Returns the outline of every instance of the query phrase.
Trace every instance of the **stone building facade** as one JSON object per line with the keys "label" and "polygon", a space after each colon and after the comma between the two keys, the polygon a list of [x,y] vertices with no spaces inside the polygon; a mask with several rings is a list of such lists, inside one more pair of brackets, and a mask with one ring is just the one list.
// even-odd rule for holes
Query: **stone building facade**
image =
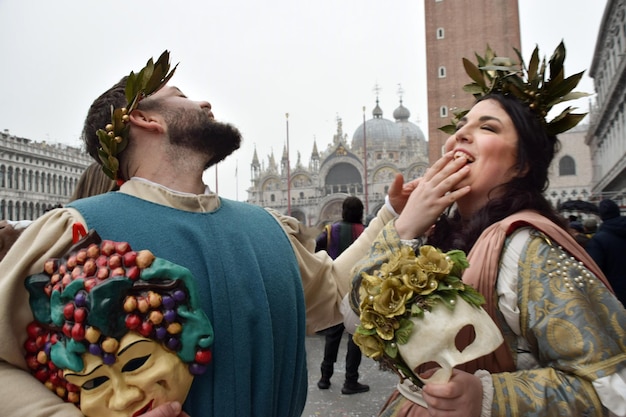
{"label": "stone building facade", "polygon": [[626,3],[622,0],[607,0],[597,39],[593,59],[588,73],[594,82],[596,97],[590,116],[590,124],[586,142],[590,149],[593,167],[592,182],[592,196],[594,200],[609,198],[613,199],[624,208],[626,204],[626,11]]}
{"label": "stone building facade", "polygon": [[409,121],[410,111],[401,103],[393,112],[394,121],[385,118],[377,100],[371,117],[356,128],[351,138],[345,133],[341,120],[337,119],[337,130],[328,146],[321,153],[314,142],[308,166],[303,165],[300,153],[294,167],[289,167],[286,148],[278,164],[273,154],[268,156],[268,165],[260,163],[256,148],[251,165],[251,186],[248,190],[248,203],[272,208],[284,213],[289,213],[306,225],[315,226],[341,219],[341,205],[346,196],[355,195],[364,202],[366,218],[372,216],[382,206],[389,187],[396,173],[402,173],[407,180],[419,177],[428,166],[428,144],[422,130],[415,124]]}
{"label": "stone building facade", "polygon": [[570,130],[559,135],[558,139],[562,147],[555,157],[549,171],[549,187],[545,194],[554,207],[558,208],[567,201],[576,200],[588,201],[592,194],[592,165],[589,148],[585,143],[589,125],[581,124]]}
{"label": "stone building facade", "polygon": [[0,133],[0,217],[4,220],[34,220],[48,210],[54,207],[68,202],[74,191],[79,178],[83,172],[94,160],[82,149],[63,145],[38,142],[12,135],[6,130]]}

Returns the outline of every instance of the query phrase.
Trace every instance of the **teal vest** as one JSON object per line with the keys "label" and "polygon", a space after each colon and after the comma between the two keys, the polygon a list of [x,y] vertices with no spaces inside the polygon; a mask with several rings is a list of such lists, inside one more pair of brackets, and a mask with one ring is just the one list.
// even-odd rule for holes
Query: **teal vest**
{"label": "teal vest", "polygon": [[305,306],[300,274],[293,249],[286,234],[275,218],[262,208],[243,203],[222,199],[220,208],[213,212],[205,213],[188,212],[157,204],[124,194],[114,192],[72,202],[69,206],[77,209],[84,216],[88,230],[95,229],[102,239],[129,242],[133,250],[150,249],[156,256],[187,267],[194,275],[201,305],[214,327],[213,360],[206,373],[195,378],[183,409],[193,417],[250,416],[278,417],[300,416],[306,400],[307,382],[305,344]]}

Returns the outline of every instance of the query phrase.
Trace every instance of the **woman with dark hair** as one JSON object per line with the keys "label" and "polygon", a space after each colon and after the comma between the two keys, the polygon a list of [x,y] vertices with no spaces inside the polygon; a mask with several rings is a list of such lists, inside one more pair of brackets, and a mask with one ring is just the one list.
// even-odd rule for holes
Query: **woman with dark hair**
{"label": "woman with dark hair", "polygon": [[[402,380],[381,411],[380,416],[487,416],[626,415],[626,313],[599,268],[567,231],[567,226],[543,195],[548,183],[548,169],[559,146],[556,135],[574,126],[584,115],[572,114],[570,107],[549,123],[545,118],[553,104],[578,96],[571,92],[583,73],[567,78],[563,77],[564,44],[560,44],[547,66],[539,64],[537,49],[530,63],[527,78],[492,52],[479,61],[480,68],[465,59],[465,66],[475,83],[465,87],[478,99],[470,111],[462,112],[444,147],[444,154],[419,180],[399,218],[385,226],[353,281],[352,308],[364,312],[355,340],[365,352],[393,367]],[[484,308],[499,329],[505,341],[493,351],[456,367],[447,382],[427,382],[437,367],[425,362],[409,366],[398,345],[405,345],[414,351],[424,350],[436,341],[395,334],[402,330],[401,318],[425,317],[422,309],[413,306],[417,297],[406,281],[396,279],[392,301],[405,303],[398,318],[373,314],[371,281],[385,282],[394,264],[421,251],[426,243],[445,251],[460,249],[468,253],[469,266],[462,274],[463,283],[479,291],[485,298]],[[480,336],[460,332],[450,347],[462,350],[476,342],[480,344]],[[544,70],[550,67],[549,81],[544,81]],[[450,291],[435,284],[436,291]],[[364,322],[374,315],[377,321]],[[444,338],[444,328],[436,338]]]}
{"label": "woman with dark hair", "polygon": [[[542,193],[548,188],[548,169],[555,154],[560,149],[560,144],[556,136],[550,136],[542,126],[539,118],[532,114],[530,108],[514,97],[497,94],[490,94],[481,98],[479,102],[490,100],[496,101],[512,121],[513,128],[521,140],[517,140],[510,152],[504,154],[512,160],[511,171],[498,178],[482,178],[486,180],[499,182],[493,188],[485,190],[485,204],[469,216],[463,216],[458,209],[451,216],[441,216],[433,233],[428,242],[445,250],[454,248],[469,251],[481,233],[490,225],[522,210],[531,208],[558,225],[567,228],[563,218],[555,211]],[[455,142],[461,143],[469,139],[465,138],[456,139],[462,132],[450,137],[445,146],[446,150],[458,149]],[[476,162],[460,157],[465,155],[458,153],[452,157],[471,163]],[[458,131],[466,124],[462,119],[457,126]],[[521,176],[511,174],[523,172]],[[483,126],[483,130],[489,129]]]}

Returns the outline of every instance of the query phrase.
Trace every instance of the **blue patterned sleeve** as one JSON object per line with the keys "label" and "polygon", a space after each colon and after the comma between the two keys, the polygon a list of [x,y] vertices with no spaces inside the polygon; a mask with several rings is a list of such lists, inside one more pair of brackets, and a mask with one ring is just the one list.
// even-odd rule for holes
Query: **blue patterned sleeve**
{"label": "blue patterned sleeve", "polygon": [[492,416],[528,416],[532,417],[564,415],[573,416],[607,416],[608,411],[594,388],[594,382],[619,373],[626,374],[626,313],[622,305],[604,285],[580,263],[559,247],[555,246],[544,236],[535,233],[525,246],[518,264],[518,302],[520,310],[520,325],[522,334],[539,364],[539,368],[508,373],[493,374],[494,398],[492,409]]}

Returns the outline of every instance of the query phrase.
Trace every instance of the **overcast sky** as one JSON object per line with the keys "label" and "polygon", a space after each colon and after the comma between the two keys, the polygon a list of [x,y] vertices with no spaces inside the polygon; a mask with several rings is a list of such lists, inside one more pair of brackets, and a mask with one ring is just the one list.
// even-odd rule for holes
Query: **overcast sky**
{"label": "overcast sky", "polygon": [[[0,0],[0,128],[23,138],[82,146],[78,139],[85,114],[92,100],[130,71],[141,69],[149,57],[158,57],[164,49],[170,50],[173,63],[180,63],[172,82],[193,100],[209,100],[216,118],[237,125],[245,136],[242,148],[219,166],[219,193],[226,197],[245,201],[250,183],[250,164],[255,147],[265,165],[270,152],[280,159],[287,135],[285,114],[289,112],[289,139],[293,166],[300,151],[304,164],[308,163],[314,139],[321,152],[336,133],[337,117],[341,118],[349,139],[362,121],[364,105],[368,120],[375,104],[377,85],[383,117],[390,119],[399,102],[398,90],[401,85],[404,105],[411,111],[411,120],[427,132],[423,0],[318,0],[314,1],[280,0],[253,1],[249,0],[185,0],[177,2],[162,0],[103,1],[39,0]],[[542,55],[549,55],[563,38],[567,48],[566,71],[568,75],[589,68],[606,0],[519,0],[523,54],[527,60],[536,43]],[[593,92],[593,82],[586,75],[578,90]],[[215,169],[210,169],[205,177],[210,186],[215,189]]]}

